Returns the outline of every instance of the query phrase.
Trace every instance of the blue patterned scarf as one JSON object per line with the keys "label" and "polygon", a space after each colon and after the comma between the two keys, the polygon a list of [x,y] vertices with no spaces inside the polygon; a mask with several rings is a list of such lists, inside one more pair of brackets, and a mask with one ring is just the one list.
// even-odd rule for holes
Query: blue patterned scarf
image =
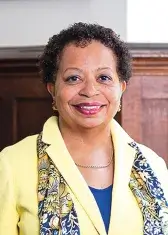
{"label": "blue patterned scarf", "polygon": [[142,153],[140,149],[134,141],[129,145],[135,149],[135,159],[132,168],[130,181],[129,185],[137,201],[142,213],[143,217],[144,225],[143,227],[144,235],[168,235],[168,203],[164,197],[164,193],[161,187],[161,185],[150,166],[145,157]]}
{"label": "blue patterned scarf", "polygon": [[[40,235],[80,235],[80,231],[77,214],[67,184],[55,165],[45,151],[48,145],[42,142],[42,132],[37,139],[38,167],[39,172],[38,195],[38,199],[39,203],[38,208],[38,212],[40,224]],[[132,168],[129,185],[137,201],[143,216],[144,225],[143,227],[144,235],[168,235],[168,204],[164,196],[163,191],[159,182],[143,154],[135,142],[129,144],[135,151],[135,159]]]}

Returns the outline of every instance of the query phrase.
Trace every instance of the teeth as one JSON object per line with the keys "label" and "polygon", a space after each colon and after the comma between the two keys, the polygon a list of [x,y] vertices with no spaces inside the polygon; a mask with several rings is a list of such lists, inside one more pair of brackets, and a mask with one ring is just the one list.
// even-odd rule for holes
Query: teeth
{"label": "teeth", "polygon": [[80,106],[81,109],[91,110],[94,109],[99,109],[101,107],[99,106]]}

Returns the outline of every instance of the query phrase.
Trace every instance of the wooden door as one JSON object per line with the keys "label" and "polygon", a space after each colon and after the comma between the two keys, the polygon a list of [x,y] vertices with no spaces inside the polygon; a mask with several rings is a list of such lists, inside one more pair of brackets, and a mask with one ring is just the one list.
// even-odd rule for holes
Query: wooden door
{"label": "wooden door", "polygon": [[165,159],[168,165],[168,60],[167,56],[162,54],[158,52],[158,56],[150,54],[150,58],[149,55],[145,58],[141,54],[141,58],[134,58],[133,67],[133,76],[129,85],[127,91],[124,96],[123,103],[123,109],[122,124],[126,131],[137,141],[144,144],[152,149],[159,155]]}
{"label": "wooden door", "polygon": [[13,144],[25,137],[29,135],[35,134],[42,130],[42,127],[45,120],[53,114],[52,112],[51,103],[52,101],[40,79],[36,65],[37,61],[34,59],[24,59],[20,60],[16,59],[17,60],[8,60],[0,61],[0,149],[2,149],[6,146]]}

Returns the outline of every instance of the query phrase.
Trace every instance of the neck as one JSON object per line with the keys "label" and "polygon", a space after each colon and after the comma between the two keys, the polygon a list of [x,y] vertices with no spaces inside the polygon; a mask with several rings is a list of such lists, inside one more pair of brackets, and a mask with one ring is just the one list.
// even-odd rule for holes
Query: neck
{"label": "neck", "polygon": [[105,146],[109,145],[109,142],[111,142],[111,135],[110,124],[97,127],[93,128],[86,128],[76,127],[72,127],[65,123],[61,120],[59,120],[59,127],[64,140],[66,144],[70,149],[74,149],[74,148],[79,150],[79,147],[81,151],[87,147],[87,149],[91,148],[92,150],[97,148],[101,148],[101,146]]}

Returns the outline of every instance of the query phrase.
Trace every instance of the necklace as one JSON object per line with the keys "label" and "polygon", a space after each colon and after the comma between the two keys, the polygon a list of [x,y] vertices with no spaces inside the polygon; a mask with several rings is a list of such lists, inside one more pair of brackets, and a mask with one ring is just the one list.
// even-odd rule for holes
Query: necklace
{"label": "necklace", "polygon": [[77,166],[83,168],[90,168],[95,169],[108,168],[106,167],[110,166],[111,162],[112,164],[113,159],[112,156],[108,164],[106,165],[101,166],[93,165],[87,166],[89,165],[83,165],[75,163],[76,165]]}

